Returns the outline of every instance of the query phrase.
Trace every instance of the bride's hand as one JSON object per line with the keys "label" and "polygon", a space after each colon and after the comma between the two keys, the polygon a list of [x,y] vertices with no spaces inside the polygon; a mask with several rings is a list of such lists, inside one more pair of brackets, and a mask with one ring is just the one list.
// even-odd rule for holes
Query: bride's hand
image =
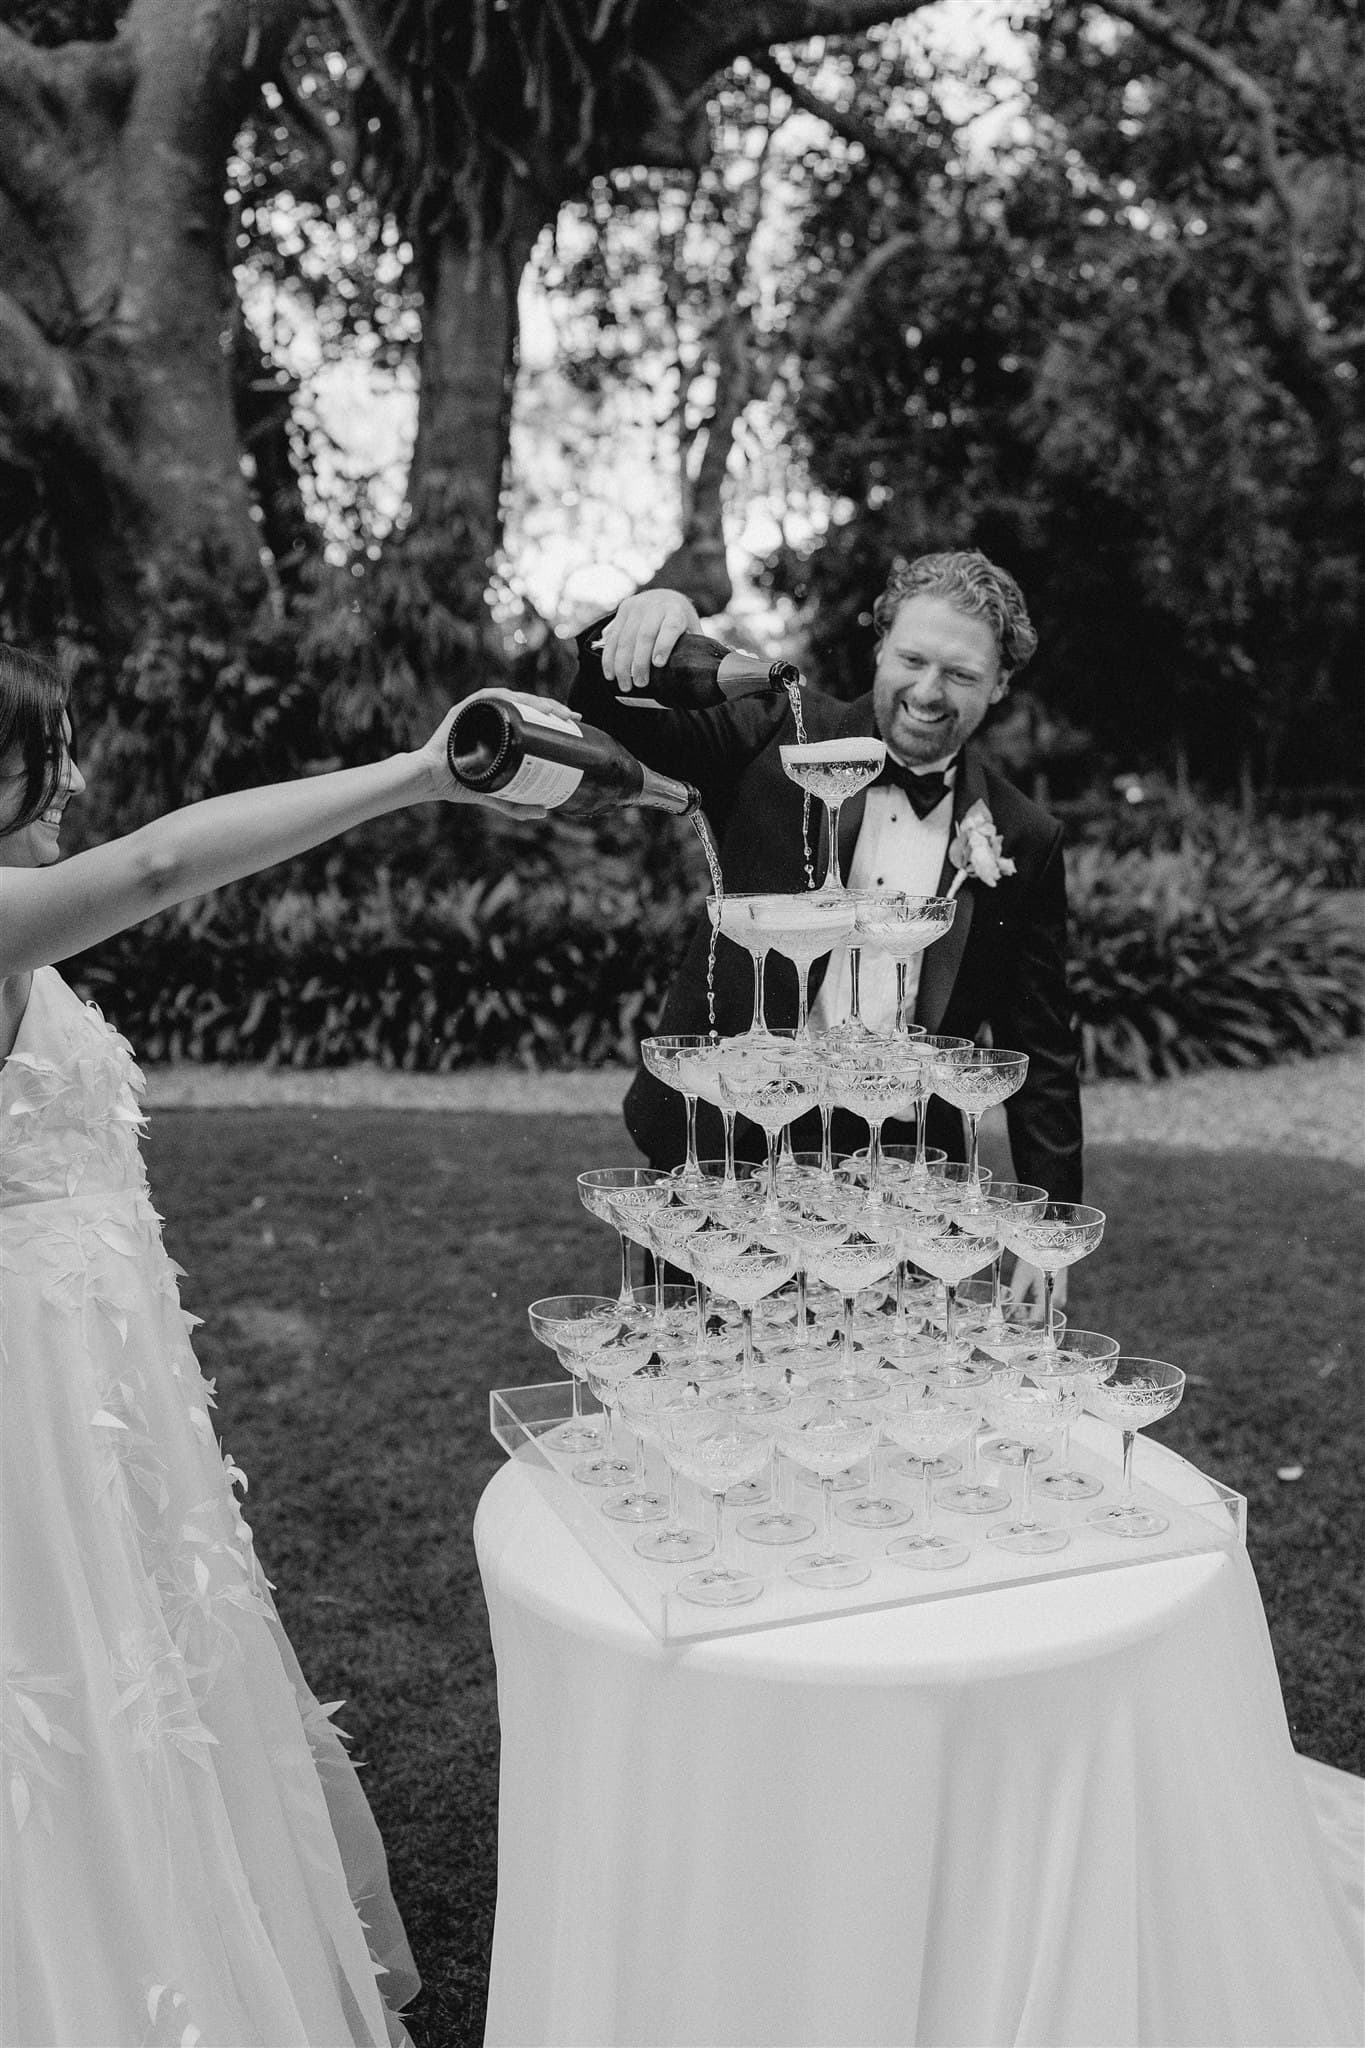
{"label": "bride's hand", "polygon": [[447,745],[450,729],[458,713],[472,702],[487,699],[525,706],[544,715],[548,710],[580,726],[582,716],[560,701],[500,687],[492,687],[472,694],[451,709],[420,752],[432,775],[432,796],[443,801],[478,805],[520,822],[540,820],[552,814],[545,807],[510,801],[470,790],[455,779],[449,768]]}

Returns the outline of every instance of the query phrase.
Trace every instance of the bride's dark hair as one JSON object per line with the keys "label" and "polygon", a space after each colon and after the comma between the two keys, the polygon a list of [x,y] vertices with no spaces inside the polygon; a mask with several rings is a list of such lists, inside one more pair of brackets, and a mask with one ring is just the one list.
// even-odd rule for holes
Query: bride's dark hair
{"label": "bride's dark hair", "polygon": [[55,666],[35,655],[0,641],[0,757],[17,748],[21,756],[24,791],[18,814],[4,827],[6,833],[21,829],[41,814],[54,799],[61,784],[65,746],[63,720],[67,709],[68,685]]}

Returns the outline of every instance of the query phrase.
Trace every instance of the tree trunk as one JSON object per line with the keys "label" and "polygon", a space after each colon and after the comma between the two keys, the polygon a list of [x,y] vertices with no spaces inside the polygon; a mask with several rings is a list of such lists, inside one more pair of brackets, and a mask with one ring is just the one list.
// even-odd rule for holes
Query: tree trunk
{"label": "tree trunk", "polygon": [[227,610],[245,616],[266,588],[267,564],[246,478],[232,392],[230,345],[235,305],[228,256],[223,169],[237,128],[255,93],[258,67],[269,63],[293,31],[303,0],[135,0],[115,41],[42,50],[0,27],[0,233],[8,254],[0,333],[22,339],[22,349],[0,350],[0,440],[20,463],[39,471],[84,610],[107,646],[126,646],[150,602],[192,572],[208,577]]}

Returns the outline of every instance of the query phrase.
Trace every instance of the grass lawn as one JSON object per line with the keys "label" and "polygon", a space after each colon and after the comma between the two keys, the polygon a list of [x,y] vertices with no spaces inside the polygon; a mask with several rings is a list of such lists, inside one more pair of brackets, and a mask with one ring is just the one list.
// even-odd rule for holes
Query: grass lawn
{"label": "grass lawn", "polygon": [[[462,2048],[480,2041],[495,1885],[497,1745],[495,1681],[470,1533],[476,1501],[501,1455],[486,1432],[488,1388],[554,1375],[553,1362],[528,1334],[524,1307],[536,1295],[594,1284],[615,1291],[615,1239],[577,1204],[575,1171],[632,1158],[617,1118],[297,1111],[162,1111],[154,1119],[148,1164],[171,1250],[189,1270],[183,1298],[207,1323],[197,1334],[204,1370],[217,1379],[220,1433],[252,1481],[245,1508],[305,1672],[321,1697],[349,1700],[343,1715],[388,1847],[394,1883],[427,1987],[411,2019],[419,2048]],[[1250,1497],[1250,1537],[1297,1746],[1308,1755],[1365,1772],[1365,1715],[1357,1593],[1362,1455],[1357,1334],[1364,1325],[1356,1271],[1365,1178],[1346,1166],[1264,1156],[1091,1148],[1087,1192],[1110,1216],[1102,1249],[1073,1274],[1073,1319],[1120,1336],[1127,1351],[1173,1359],[1191,1375],[1184,1406],[1154,1433]]]}

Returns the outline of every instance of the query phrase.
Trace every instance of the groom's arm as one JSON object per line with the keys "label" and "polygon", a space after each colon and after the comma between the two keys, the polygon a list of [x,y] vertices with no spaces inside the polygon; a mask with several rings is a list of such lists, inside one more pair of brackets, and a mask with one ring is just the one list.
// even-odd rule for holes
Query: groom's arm
{"label": "groom's arm", "polygon": [[[650,591],[627,600],[617,613],[593,623],[578,636],[579,669],[567,701],[590,724],[607,731],[650,769],[690,782],[699,790],[705,812],[714,825],[722,825],[730,813],[738,780],[747,766],[778,731],[789,711],[786,695],[745,697],[705,711],[659,710],[639,704],[638,697],[648,686],[654,648],[672,650],[680,631],[698,629],[695,611],[678,592]],[[630,612],[646,614],[647,623],[630,628]],[[600,655],[593,648],[606,634],[608,644]]]}
{"label": "groom's arm", "polygon": [[1079,1078],[1079,1045],[1067,975],[1068,920],[1062,834],[1059,828],[1038,872],[1013,935],[1012,958],[990,1018],[995,1043],[1027,1052],[1030,1061],[1025,1085],[1005,1105],[1014,1166],[1021,1181],[1045,1187],[1053,1201],[1082,1200],[1082,1125]]}

